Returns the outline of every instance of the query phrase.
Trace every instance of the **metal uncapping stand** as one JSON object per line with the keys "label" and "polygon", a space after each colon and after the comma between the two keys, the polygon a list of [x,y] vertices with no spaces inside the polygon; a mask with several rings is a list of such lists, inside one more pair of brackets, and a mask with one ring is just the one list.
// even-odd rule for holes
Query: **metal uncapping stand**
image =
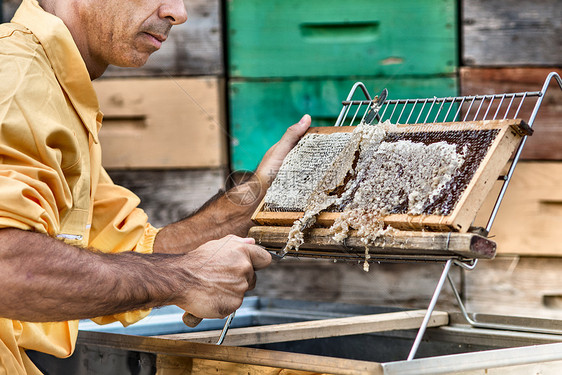
{"label": "metal uncapping stand", "polygon": [[[452,289],[460,309],[465,319],[472,327],[498,329],[506,329],[518,331],[528,331],[537,332],[537,328],[529,329],[520,326],[499,324],[481,323],[473,319],[469,316],[467,311],[456,287],[452,279],[447,275],[448,280]],[[503,177],[504,182],[486,227],[486,232],[489,233],[509,184],[513,175],[516,165],[520,158],[522,151],[527,139],[526,135],[522,140],[516,152],[507,174]],[[551,72],[547,77],[542,88],[538,93],[538,97],[528,122],[528,126],[532,127],[537,115],[542,102],[553,79],[557,82],[562,91],[562,78],[555,72]],[[476,266],[477,260],[475,260],[474,264],[470,268],[463,264],[464,269],[471,270]],[[547,330],[542,330],[541,333],[551,333]],[[524,93],[527,94],[536,94],[534,93]]]}
{"label": "metal uncapping stand", "polygon": [[[335,126],[354,125],[364,122],[366,118],[370,120],[375,119],[380,123],[389,120],[392,124],[410,125],[497,120],[516,120],[526,101],[532,105],[531,98],[537,98],[527,125],[532,126],[550,83],[555,79],[562,90],[562,80],[558,74],[554,72],[548,75],[541,91],[485,95],[419,99],[384,100],[386,93],[384,89],[380,96],[372,99],[364,84],[360,82],[355,83],[343,105]],[[448,278],[464,317],[470,325],[477,327],[518,330],[525,330],[509,325],[503,325],[478,323],[469,316],[449,273],[453,265],[470,271],[478,265],[474,254],[463,256],[451,251],[451,255],[437,256],[426,254],[412,258],[404,257],[384,257],[379,261],[405,262],[409,261],[436,262],[444,263],[444,267],[408,356],[407,361],[414,359],[428,325],[445,282]],[[492,226],[528,136],[524,135],[519,143],[507,174],[499,177],[503,184],[485,229],[480,227],[478,234],[487,236]],[[228,329],[231,317],[225,325],[217,344],[221,344]],[[352,99],[359,88],[366,99],[358,100]],[[320,256],[316,253],[312,257],[321,257],[326,256],[331,259],[338,259],[338,254],[331,253]],[[453,233],[449,231],[446,242],[446,250],[448,250]],[[343,260],[350,254],[339,254]]]}
{"label": "metal uncapping stand", "polygon": [[[530,98],[537,98],[528,124],[531,128],[550,84],[554,78],[562,90],[562,79],[556,72],[552,72],[547,77],[541,90],[536,92],[527,92],[439,98],[387,100],[383,103],[379,111],[380,117],[380,122],[387,120],[399,124],[412,124],[457,121],[468,121],[506,119],[517,119],[525,101]],[[446,280],[448,279],[463,315],[468,323],[473,327],[518,330],[526,330],[522,327],[484,323],[480,323],[469,317],[463,302],[449,274],[451,267],[455,265],[467,270],[473,270],[477,264],[477,259],[467,259],[461,260],[452,258],[447,260],[428,307],[426,314],[417,334],[407,359],[412,360],[415,356],[425,332],[430,318]],[[360,121],[363,121],[376,98],[372,99],[363,83],[357,82],[350,91],[337,120],[335,126],[342,126],[347,117],[351,117],[350,125],[354,125],[362,106],[367,107]],[[501,177],[503,184],[485,229],[485,235],[489,233],[517,164],[528,136],[524,136],[518,147],[507,174]],[[367,100],[352,100],[358,88],[360,88]],[[358,108],[350,115],[350,109],[354,106]],[[424,119],[424,110],[428,112]]]}

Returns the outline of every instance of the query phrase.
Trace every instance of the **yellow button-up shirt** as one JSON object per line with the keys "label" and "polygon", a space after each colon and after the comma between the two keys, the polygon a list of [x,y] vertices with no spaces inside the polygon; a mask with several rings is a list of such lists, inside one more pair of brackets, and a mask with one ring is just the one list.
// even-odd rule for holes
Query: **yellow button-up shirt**
{"label": "yellow button-up shirt", "polygon": [[[105,252],[136,251],[150,253],[157,230],[148,223],[145,213],[137,207],[139,199],[128,190],[113,184],[101,165],[101,150],[98,139],[102,116],[96,96],[85,65],[68,29],[60,19],[44,11],[35,0],[24,0],[10,23],[0,25],[0,228],[8,227],[41,232],[75,245],[93,247]],[[73,352],[78,329],[78,321],[50,323],[30,323],[0,318],[0,374],[40,374],[25,354],[26,349],[44,352],[60,357],[68,356]],[[95,319],[100,324],[118,320],[127,325],[144,317],[149,311],[139,311]]]}

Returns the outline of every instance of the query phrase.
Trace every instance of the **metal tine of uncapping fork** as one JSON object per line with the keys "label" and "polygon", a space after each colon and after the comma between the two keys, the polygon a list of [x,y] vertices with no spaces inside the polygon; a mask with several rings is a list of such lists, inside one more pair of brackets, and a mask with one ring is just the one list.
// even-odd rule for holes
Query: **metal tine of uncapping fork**
{"label": "metal tine of uncapping fork", "polygon": [[382,106],[382,105],[386,99],[388,94],[388,91],[385,87],[380,94],[373,100],[368,113],[367,114],[365,118],[365,124],[370,125],[376,118],[380,123],[381,119],[381,118],[378,112]]}
{"label": "metal tine of uncapping fork", "polygon": [[288,252],[287,248],[286,247],[282,249],[271,249],[261,245],[256,245],[258,246],[265,250],[272,255],[272,259],[276,260],[280,260],[283,259]]}
{"label": "metal tine of uncapping fork", "polygon": [[229,315],[222,330],[219,338],[217,342],[216,341],[216,345],[222,345],[223,342],[229,329],[233,319],[234,319],[236,311],[235,311]]}

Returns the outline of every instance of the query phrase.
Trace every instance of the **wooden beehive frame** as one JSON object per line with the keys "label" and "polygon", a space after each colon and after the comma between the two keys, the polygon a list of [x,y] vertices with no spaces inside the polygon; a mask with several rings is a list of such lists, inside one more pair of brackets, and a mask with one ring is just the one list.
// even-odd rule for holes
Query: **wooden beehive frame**
{"label": "wooden beehive frame", "polygon": [[[510,119],[508,120],[490,120],[466,122],[437,123],[418,125],[398,125],[396,129],[390,131],[390,133],[412,132],[444,132],[449,130],[464,131],[499,130],[475,173],[457,202],[453,211],[448,215],[422,215],[392,214],[384,217],[384,223],[397,229],[417,231],[421,230],[467,232],[471,225],[481,205],[514,151],[523,136],[531,134],[531,130],[526,123],[518,119]],[[293,222],[303,216],[303,212],[270,212],[263,210],[264,203],[263,200],[251,219],[260,226],[291,226]],[[347,126],[343,127],[329,127],[311,128],[308,133],[329,134],[339,132],[351,132],[356,127]],[[324,227],[330,226],[340,214],[336,212],[321,212],[317,217],[317,224]]]}

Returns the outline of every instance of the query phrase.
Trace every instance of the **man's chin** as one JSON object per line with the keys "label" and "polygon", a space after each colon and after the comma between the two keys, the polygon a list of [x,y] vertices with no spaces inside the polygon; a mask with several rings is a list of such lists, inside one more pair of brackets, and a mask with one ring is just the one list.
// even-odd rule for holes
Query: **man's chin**
{"label": "man's chin", "polygon": [[138,53],[134,55],[123,58],[110,64],[120,67],[138,68],[144,66],[148,60],[148,59],[152,53]]}

